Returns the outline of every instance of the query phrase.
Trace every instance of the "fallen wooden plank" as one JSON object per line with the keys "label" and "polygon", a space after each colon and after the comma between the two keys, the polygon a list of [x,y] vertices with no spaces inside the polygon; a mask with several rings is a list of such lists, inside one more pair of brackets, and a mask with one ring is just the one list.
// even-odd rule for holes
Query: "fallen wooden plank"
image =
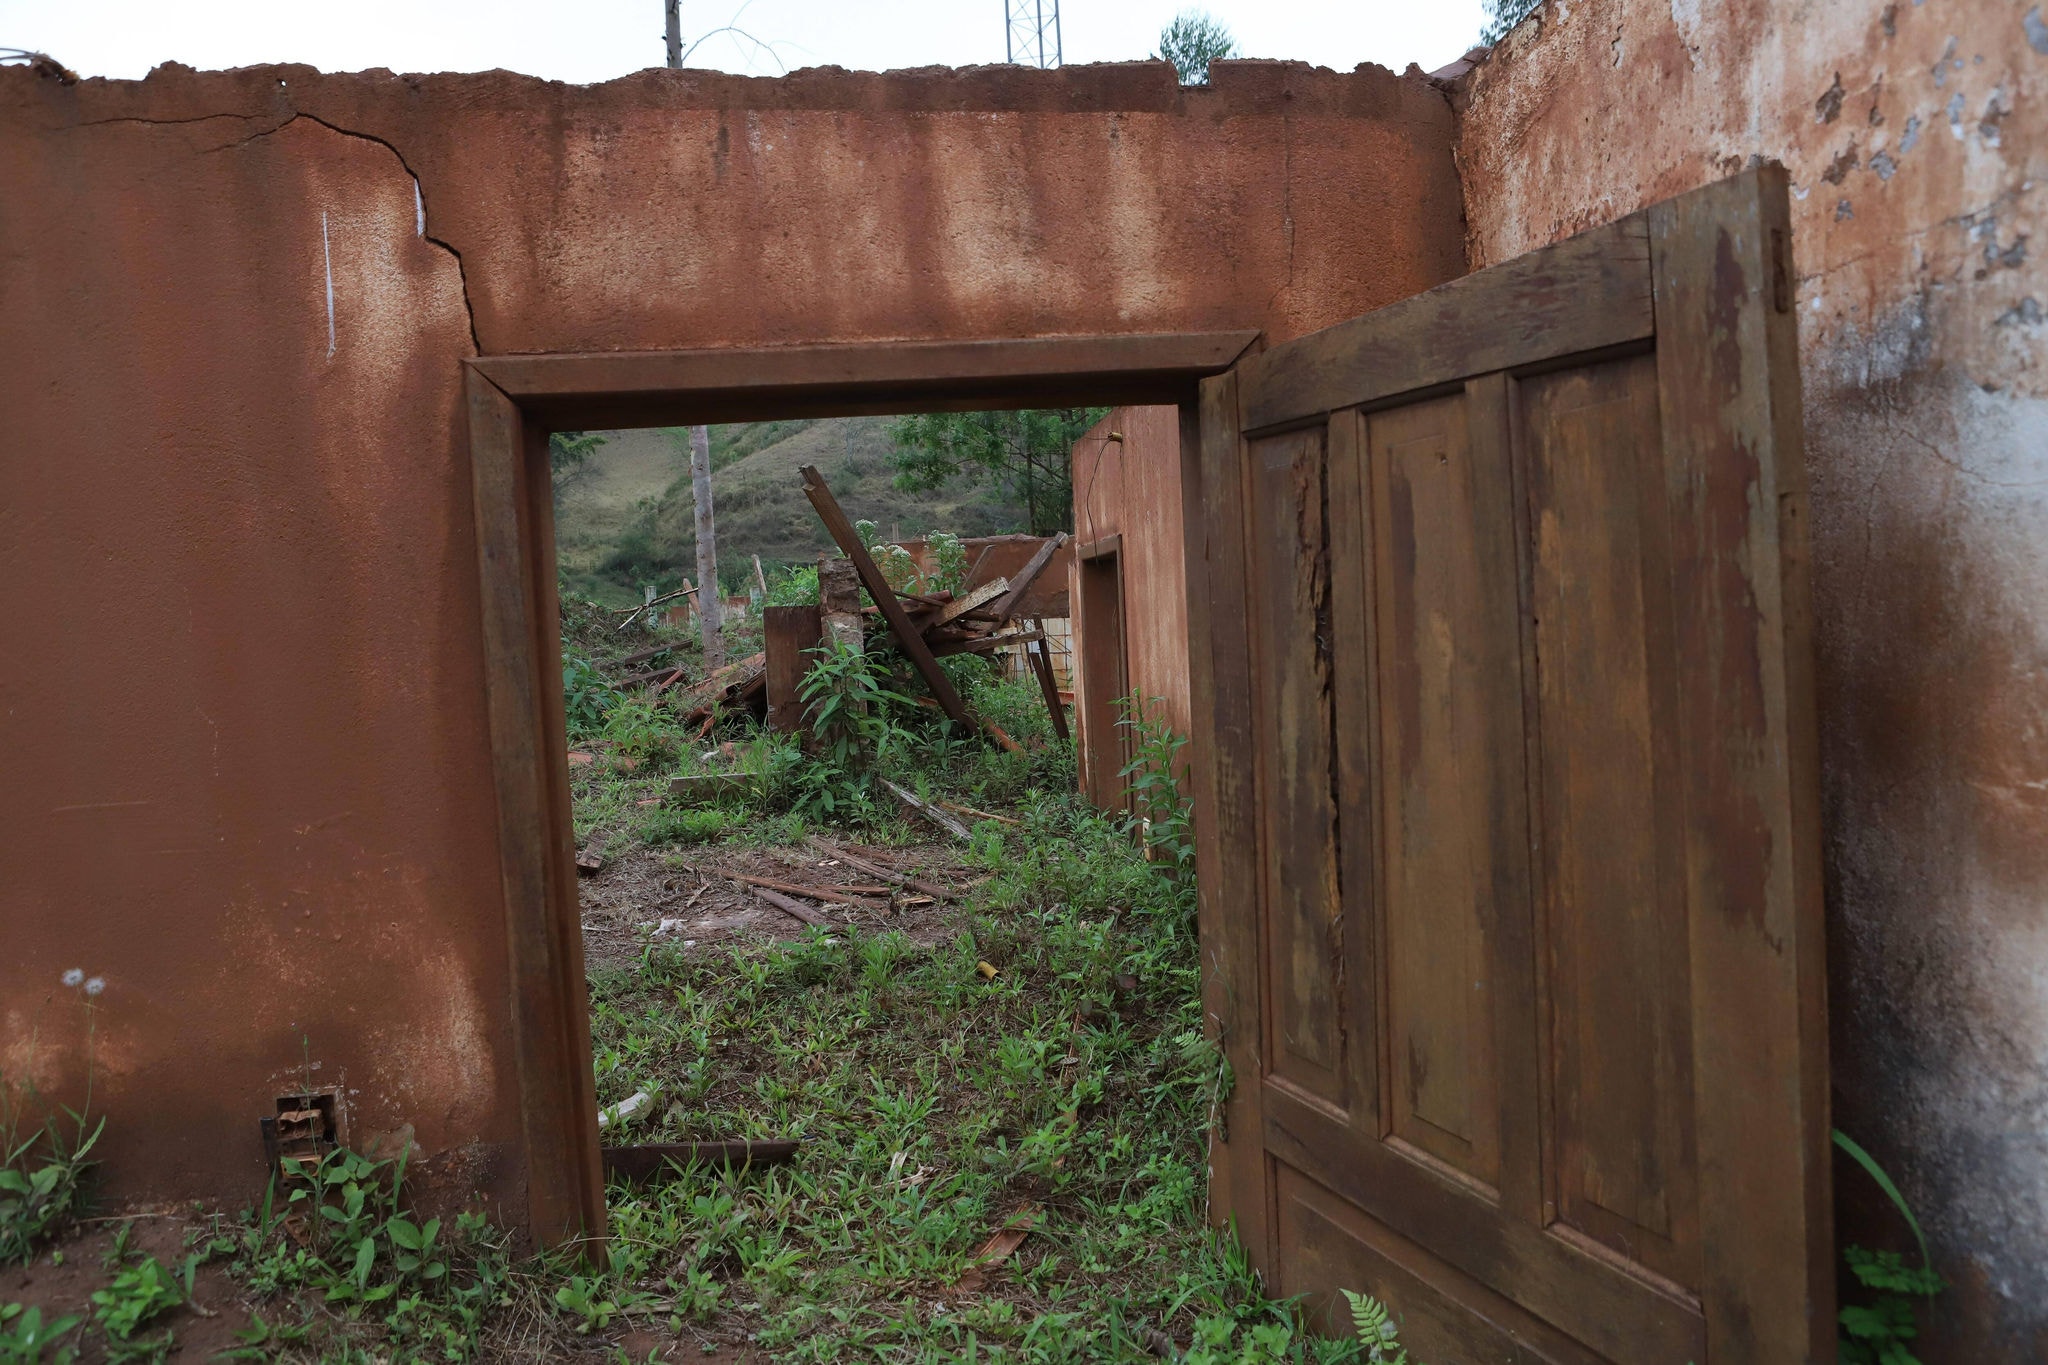
{"label": "fallen wooden plank", "polygon": [[945,801],[940,801],[935,803],[948,810],[970,818],[994,821],[1013,826],[1021,826],[1022,822],[1014,818],[988,812],[956,803]]}
{"label": "fallen wooden plank", "polygon": [[671,1178],[677,1169],[703,1165],[726,1165],[735,1166],[780,1164],[793,1160],[802,1145],[796,1140],[779,1139],[775,1140],[739,1140],[605,1147],[601,1148],[605,1178],[639,1186]]}
{"label": "fallen wooden plank", "polygon": [[1006,578],[999,577],[946,604],[926,626],[927,631],[943,627],[1004,594],[1009,586]]}
{"label": "fallen wooden plank", "polygon": [[1066,532],[1059,532],[1045,542],[1012,582],[1010,588],[997,602],[990,612],[997,626],[1007,623],[1036,579],[1068,538]]}
{"label": "fallen wooden plank", "polygon": [[743,873],[726,872],[728,878],[754,886],[828,902],[843,902],[850,897],[865,895],[888,895],[892,889],[885,885],[861,885],[841,887],[822,887],[786,882]]}
{"label": "fallen wooden plank", "polygon": [[961,653],[985,653],[998,650],[1008,645],[1026,644],[1043,638],[1042,631],[1020,630],[994,635],[935,641],[929,646],[935,657],[944,657]]}
{"label": "fallen wooden plank", "polygon": [[856,570],[868,592],[887,621],[901,649],[924,678],[929,689],[949,718],[964,726],[972,724],[961,698],[901,606],[892,588],[873,561],[822,476],[813,465],[800,467],[806,493],[829,533]]}
{"label": "fallen wooden plank", "polygon": [[886,779],[881,779],[883,785],[901,801],[942,829],[964,842],[972,842],[972,834],[959,820],[943,810],[923,800],[899,785]]}
{"label": "fallen wooden plank", "polygon": [[831,922],[800,903],[776,892],[762,887],[755,886],[750,888],[755,896],[774,907],[809,925],[822,928],[836,927]]}
{"label": "fallen wooden plank", "polygon": [[990,1236],[973,1255],[967,1268],[951,1287],[955,1292],[972,1292],[983,1287],[987,1280],[987,1269],[1009,1258],[1022,1244],[1039,1223],[1040,1211],[1037,1205],[1027,1205],[1010,1216],[999,1230]]}
{"label": "fallen wooden plank", "polygon": [[900,886],[906,886],[941,900],[950,900],[957,897],[958,891],[902,873],[851,853],[816,836],[812,836],[809,841],[813,848],[829,858],[838,859],[856,870]]}

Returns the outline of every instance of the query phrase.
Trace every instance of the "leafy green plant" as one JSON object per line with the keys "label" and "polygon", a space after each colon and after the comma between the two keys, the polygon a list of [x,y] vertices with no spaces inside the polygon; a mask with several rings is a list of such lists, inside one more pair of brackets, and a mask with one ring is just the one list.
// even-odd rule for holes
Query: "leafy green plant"
{"label": "leafy green plant", "polygon": [[791,807],[801,813],[831,820],[868,808],[867,790],[875,767],[912,738],[891,716],[891,708],[911,705],[908,696],[888,688],[870,656],[860,648],[830,636],[811,652],[815,661],[798,686],[816,748],[801,761],[791,762],[786,772]]}
{"label": "leafy green plant", "polygon": [[775,606],[795,606],[816,604],[821,600],[818,571],[815,565],[803,565],[784,571],[779,571],[770,581],[764,605]]}
{"label": "leafy green plant", "polygon": [[1342,1293],[1347,1302],[1358,1339],[1365,1344],[1365,1359],[1373,1365],[1407,1365],[1409,1355],[1399,1342],[1399,1330],[1387,1306],[1374,1297],[1343,1288]]}
{"label": "leafy green plant", "polygon": [[916,563],[904,547],[882,540],[876,522],[864,519],[855,522],[856,533],[875,564],[891,587],[901,591],[910,591],[917,578]]}
{"label": "leafy green plant", "polygon": [[86,1070],[83,1109],[48,1112],[39,1123],[30,1124],[30,1112],[44,1108],[33,1085],[16,1085],[0,1074],[0,1265],[28,1263],[42,1242],[54,1234],[75,1214],[83,1198],[81,1182],[93,1163],[88,1159],[104,1128],[104,1119],[91,1120],[97,1022],[95,999],[104,989],[104,981],[75,968],[62,974],[62,985],[74,991],[84,1015]]}
{"label": "leafy green plant", "polygon": [[1918,1337],[1917,1301],[1929,1301],[1949,1286],[1933,1268],[1923,1230],[1900,1190],[1882,1166],[1859,1144],[1838,1129],[1833,1131],[1833,1143],[1868,1173],[1904,1219],[1920,1249],[1922,1265],[1908,1268],[1899,1253],[1845,1245],[1842,1249],[1843,1261],[1857,1284],[1869,1294],[1866,1302],[1843,1305],[1837,1317],[1841,1332],[1837,1358],[1845,1365],[1920,1365],[1907,1344]]}
{"label": "leafy green plant", "polygon": [[[90,1295],[95,1322],[109,1337],[110,1356],[117,1359],[156,1359],[167,1353],[171,1344],[170,1333],[138,1341],[135,1334],[159,1315],[187,1301],[177,1276],[152,1255],[119,1268],[107,1286]],[[187,1266],[184,1278],[188,1286],[198,1259],[196,1255]]]}
{"label": "leafy green plant", "polygon": [[568,735],[579,738],[594,735],[602,729],[609,713],[619,702],[620,695],[588,657],[565,650],[563,657],[563,688]]}
{"label": "leafy green plant", "polygon": [[604,1283],[600,1278],[575,1275],[557,1289],[554,1297],[557,1307],[577,1320],[576,1330],[580,1333],[605,1330],[619,1310],[618,1304],[604,1295]]}
{"label": "leafy green plant", "polygon": [[45,1323],[39,1307],[0,1303],[0,1361],[7,1365],[69,1365],[77,1356],[76,1350],[57,1344],[60,1339],[73,1331],[83,1319],[76,1315],[57,1317]]}
{"label": "leafy green plant", "polygon": [[417,1220],[404,1210],[405,1156],[382,1162],[342,1148],[326,1154],[305,1183],[295,1183],[280,1208],[274,1183],[259,1209],[245,1214],[236,1233],[215,1238],[208,1250],[234,1253],[232,1272],[260,1297],[276,1306],[275,1321],[255,1315],[235,1359],[271,1360],[280,1344],[302,1339],[318,1328],[380,1316],[384,1335],[408,1359],[468,1360],[477,1354],[484,1315],[506,1303],[510,1269],[503,1242],[480,1213],[459,1214],[451,1232],[440,1219]]}
{"label": "leafy green plant", "polygon": [[654,699],[644,696],[632,696],[617,701],[607,712],[599,737],[614,754],[625,756],[638,764],[662,765],[672,761],[678,752],[682,737],[671,713],[662,709]]}
{"label": "leafy green plant", "polygon": [[932,530],[926,537],[926,547],[933,566],[925,580],[924,589],[929,592],[943,591],[958,594],[964,590],[971,566],[964,545],[958,536],[943,530]]}
{"label": "leafy green plant", "polygon": [[1140,819],[1143,836],[1158,855],[1166,876],[1179,883],[1192,884],[1195,867],[1192,802],[1181,793],[1180,777],[1186,737],[1174,731],[1164,717],[1164,698],[1154,698],[1149,705],[1137,692],[1119,702],[1122,715],[1117,723],[1131,731],[1133,757],[1119,770],[1131,793],[1133,813]]}

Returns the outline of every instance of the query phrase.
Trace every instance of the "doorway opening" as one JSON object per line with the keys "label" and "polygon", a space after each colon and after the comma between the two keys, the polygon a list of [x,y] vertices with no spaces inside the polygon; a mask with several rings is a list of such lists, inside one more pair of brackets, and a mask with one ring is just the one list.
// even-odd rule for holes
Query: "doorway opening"
{"label": "doorway opening", "polygon": [[[1166,1106],[1189,1107],[1188,1161],[1158,1170],[1124,1215],[1165,1220],[1149,1234],[1205,1241],[1201,1171],[1206,1143],[1200,1056],[1191,898],[1183,925],[1186,963],[1174,968],[1144,879],[1158,875],[1134,854],[1109,869],[1126,882],[1079,883],[1102,867],[1027,846],[1032,821],[1107,820],[1075,799],[1068,815],[961,808],[958,791],[905,789],[905,823],[935,817],[924,838],[943,858],[830,829],[817,844],[774,838],[782,811],[754,810],[729,835],[739,854],[708,854],[699,838],[722,808],[665,800],[650,814],[684,830],[659,856],[670,874],[641,920],[624,925],[632,949],[590,974],[586,926],[622,915],[591,915],[582,887],[603,882],[609,852],[577,838],[577,804],[612,759],[564,709],[561,637],[585,609],[562,604],[549,454],[551,433],[1068,405],[1192,404],[1198,379],[1229,367],[1253,337],[1235,335],[813,348],[769,353],[485,358],[470,368],[470,411],[504,867],[518,990],[522,1103],[532,1162],[530,1220],[539,1241],[588,1237],[607,1225],[604,1147],[657,1139],[754,1143],[730,1154],[759,1166],[786,1153],[764,1143],[806,1143],[789,1173],[718,1174],[689,1189],[715,1202],[750,1180],[856,1182],[867,1194],[838,1201],[864,1218],[925,1220],[908,1240],[878,1224],[845,1249],[849,1265],[870,1253],[922,1261],[882,1277],[920,1281],[937,1296],[1014,1272],[1055,1287],[1079,1269],[1048,1240],[1020,1252],[1059,1193],[1089,1186],[1088,1166],[1168,1125]],[[819,914],[731,970],[692,952],[693,898],[711,880],[731,896],[778,897]],[[740,1290],[790,1293],[806,1274],[831,1273],[818,1247],[792,1235],[780,1251],[750,1245],[696,1290],[698,1306]],[[1001,757],[999,732],[1024,728],[983,701],[999,692],[1042,708],[1031,670],[966,694],[979,728],[919,732],[921,742]],[[819,570],[788,556],[779,568],[734,545],[753,587],[728,655],[768,641],[785,586]],[[937,615],[989,586],[988,573],[940,586],[921,568],[894,596],[936,598]],[[1009,925],[981,912],[993,887],[1030,862],[1037,879]],[[915,557],[916,525],[878,525],[863,540],[871,558]],[[614,1219],[638,1222],[670,1195],[613,1185]],[[1085,993],[1063,986],[1038,952],[1055,939],[1061,959],[1100,977]],[[697,621],[660,603],[664,625],[621,658],[693,632]],[[633,1048],[661,1051],[671,1091],[641,1084]],[[872,591],[860,602],[870,639],[891,629]],[[684,767],[723,747],[716,728],[685,752]],[[1165,991],[1186,1001],[1174,1031],[1154,1001]],[[790,886],[845,890],[843,906],[805,897]],[[865,1296],[873,1280],[851,1271],[836,1293]],[[923,1140],[940,1128],[972,1139],[947,1149]],[[885,1065],[883,1038],[920,1041]],[[610,631],[632,600],[583,627]],[[716,1131],[689,1126],[691,1115],[723,1116]],[[868,511],[850,491],[842,511],[853,521]],[[1064,1097],[1023,1113],[1017,1097]],[[649,1174],[613,1162],[614,1182]],[[886,682],[914,689],[913,667]],[[862,1114],[831,1112],[859,1095]],[[1087,1330],[1135,1330],[1106,1318]],[[967,837],[943,832],[950,813]]]}

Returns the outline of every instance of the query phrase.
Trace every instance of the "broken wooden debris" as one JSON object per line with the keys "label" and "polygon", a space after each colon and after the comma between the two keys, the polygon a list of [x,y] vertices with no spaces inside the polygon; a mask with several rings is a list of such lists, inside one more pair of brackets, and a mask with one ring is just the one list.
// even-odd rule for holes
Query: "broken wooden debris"
{"label": "broken wooden debris", "polygon": [[942,628],[1002,595],[1008,589],[1008,579],[998,577],[992,581],[955,598],[940,608],[927,625],[927,630]]}
{"label": "broken wooden debris", "polygon": [[1037,677],[1055,734],[1064,743],[1070,736],[1064,705],[1060,696],[1051,662],[1049,641],[1045,637],[1043,619],[1032,622],[1040,638],[1025,648],[1033,673]]}
{"label": "broken wooden debris", "polygon": [[1006,624],[1022,602],[1034,582],[1068,538],[1066,532],[1060,532],[1046,540],[1026,565],[1011,582],[1009,589],[996,603],[989,613],[997,627]]}
{"label": "broken wooden debris", "polygon": [[906,886],[939,900],[949,900],[957,896],[957,891],[898,872],[861,856],[852,853],[813,835],[808,843],[825,857],[839,860],[856,870],[900,886]]}
{"label": "broken wooden debris", "polygon": [[930,646],[935,656],[942,657],[962,653],[989,653],[1014,645],[1025,645],[1043,638],[1043,632],[1032,630],[1020,630],[1012,632],[938,639]]}
{"label": "broken wooden debris", "polygon": [[666,1180],[680,1169],[705,1165],[743,1166],[780,1164],[793,1160],[801,1147],[800,1141],[791,1139],[757,1139],[602,1147],[602,1158],[606,1178],[637,1186]]}
{"label": "broken wooden debris", "polygon": [[963,725],[971,724],[964,703],[900,604],[893,589],[869,555],[819,471],[813,465],[800,467],[806,493],[832,538],[854,566],[869,594],[881,611],[903,652],[918,670],[933,695],[950,718]]}
{"label": "broken wooden debris", "polygon": [[888,886],[864,885],[845,887],[819,887],[765,878],[746,873],[731,872],[724,874],[736,881],[792,895],[799,895],[830,903],[844,902],[851,897],[866,895],[888,895],[892,889]]}
{"label": "broken wooden debris", "polygon": [[966,1292],[980,1289],[986,1283],[988,1270],[1013,1255],[1039,1223],[1042,1211],[1035,1205],[1027,1205],[1011,1215],[972,1255],[969,1265],[952,1287],[956,1291]]}
{"label": "broken wooden debris", "polygon": [[787,914],[811,926],[822,928],[835,928],[832,922],[801,903],[770,889],[757,886],[749,887],[755,896]]}
{"label": "broken wooden debris", "polygon": [[681,589],[659,596],[651,598],[632,609],[616,629],[621,632],[643,613],[650,611],[653,607],[677,598],[686,596],[697,592],[695,588],[687,586]]}
{"label": "broken wooden debris", "polygon": [[604,845],[601,841],[587,846],[576,853],[574,861],[579,873],[590,874],[602,870]]}
{"label": "broken wooden debris", "polygon": [[965,842],[972,842],[972,834],[964,824],[947,812],[925,801],[901,786],[887,779],[881,779],[883,785],[903,803],[946,832]]}
{"label": "broken wooden debris", "polygon": [[949,801],[939,800],[936,804],[954,813],[975,819],[993,821],[1012,826],[1021,826],[1022,822],[1015,818],[984,811]]}

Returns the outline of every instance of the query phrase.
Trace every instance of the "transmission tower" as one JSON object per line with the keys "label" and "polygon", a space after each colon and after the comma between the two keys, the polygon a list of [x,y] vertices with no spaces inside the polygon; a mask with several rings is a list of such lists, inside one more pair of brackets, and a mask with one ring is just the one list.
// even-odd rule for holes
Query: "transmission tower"
{"label": "transmission tower", "polygon": [[1006,16],[1006,60],[1011,63],[1056,68],[1062,65],[1062,59],[1058,0],[1005,0]]}

